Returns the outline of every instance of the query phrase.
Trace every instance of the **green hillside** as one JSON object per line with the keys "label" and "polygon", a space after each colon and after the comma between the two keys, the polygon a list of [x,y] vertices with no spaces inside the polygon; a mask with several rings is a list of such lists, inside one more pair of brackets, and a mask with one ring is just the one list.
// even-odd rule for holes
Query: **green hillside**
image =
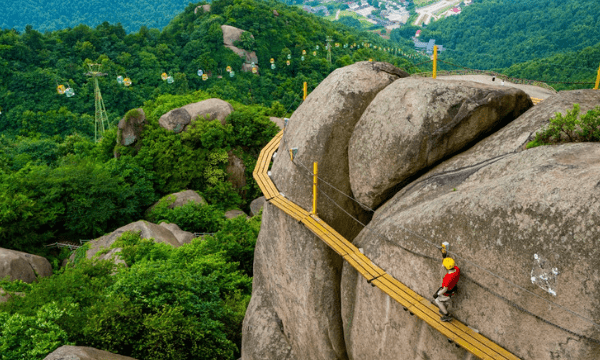
{"label": "green hillside", "polygon": [[[0,30],[0,247],[47,256],[55,274],[31,285],[0,278],[0,288],[25,294],[0,305],[0,359],[41,359],[61,345],[90,346],[140,359],[157,360],[191,360],[236,359],[240,356],[242,320],[251,295],[253,253],[261,221],[261,215],[225,220],[225,211],[233,209],[248,211],[250,201],[262,195],[251,176],[260,150],[280,129],[268,118],[288,116],[301,102],[302,83],[306,81],[310,92],[335,68],[370,59],[390,62],[411,72],[420,71],[411,63],[423,61],[409,48],[399,50],[381,37],[322,19],[275,1],[219,0],[212,3],[211,12],[193,12],[202,3],[189,5],[161,30],[144,28],[128,34],[123,26],[104,22],[94,28],[85,25],[44,33],[28,27],[23,33],[9,29]],[[48,243],[96,238],[137,220],[174,223],[187,232],[214,234],[175,249],[128,232],[115,243],[128,267],[85,257],[85,246],[74,254],[75,263],[61,269],[60,265],[71,253],[43,247]],[[158,125],[158,118],[169,110],[214,97],[228,101],[234,109],[223,126],[219,120],[198,122],[179,135]],[[103,64],[99,83],[111,126],[97,143],[94,139],[94,88],[86,74],[90,63]],[[223,45],[222,24],[246,30],[255,37],[244,36],[237,46],[257,53],[259,74],[241,71],[243,59]],[[148,120],[135,147],[117,146],[116,122],[136,116],[141,106]],[[207,205],[192,203],[169,210],[167,194],[192,189],[206,198]],[[237,156],[245,166],[246,185],[236,189],[228,180],[227,167],[230,154]],[[325,37],[333,37],[332,63],[325,52]],[[75,91],[72,97],[56,92],[60,84]],[[118,83],[117,76],[130,77],[131,87]],[[145,211],[159,199],[163,199],[151,212]],[[163,81],[160,74],[167,73],[173,81]],[[205,80],[197,74],[200,69],[210,77]],[[391,53],[413,54],[405,57]]]}
{"label": "green hillside", "polygon": [[94,27],[105,21],[116,24],[121,23],[126,31],[130,32],[139,30],[142,26],[161,29],[176,15],[182,11],[191,2],[187,0],[164,0],[160,1],[140,0],[131,1],[117,0],[112,1],[100,0],[79,1],[71,0],[23,0],[15,1],[1,0],[3,12],[0,16],[0,28],[9,29],[14,28],[20,31],[24,30],[26,25],[31,25],[34,29],[44,32],[76,27],[81,24],[85,24]]}
{"label": "green hillside", "polygon": [[528,61],[523,63],[512,65],[511,67],[501,70],[502,73],[513,77],[524,79],[535,79],[547,82],[557,90],[588,88],[592,88],[595,84],[598,74],[598,69],[600,65],[600,43],[577,51],[571,51],[554,55],[546,58]]}
{"label": "green hillside", "polygon": [[600,7],[596,0],[475,0],[471,6],[465,7],[460,15],[433,22],[422,31],[421,39],[435,38],[437,43],[449,49],[441,54],[440,58],[466,67],[478,69],[500,69],[531,60],[544,58],[571,51],[578,51],[597,44],[600,40]]}
{"label": "green hillside", "polygon": [[[182,94],[197,90],[204,90],[220,98],[236,100],[245,104],[264,104],[269,107],[276,100],[288,107],[296,101],[303,82],[307,81],[312,89],[335,68],[371,58],[388,61],[408,70],[413,69],[407,59],[390,55],[373,47],[356,49],[334,47],[332,52],[333,64],[326,62],[325,37],[330,36],[337,42],[347,44],[367,42],[379,47],[391,44],[374,34],[362,32],[330,22],[277,2],[233,1],[215,2],[210,13],[194,13],[195,5],[189,5],[184,12],[176,17],[162,30],[142,28],[139,32],[127,34],[121,26],[104,23],[93,29],[82,24],[72,29],[43,33],[28,28],[22,35],[8,29],[0,31],[0,107],[4,108],[0,121],[0,132],[22,135],[39,132],[49,135],[68,134],[74,131],[88,135],[92,132],[92,120],[88,115],[94,113],[93,90],[85,74],[89,70],[86,63],[93,62],[102,64],[107,77],[100,79],[100,84],[111,122],[115,123],[129,109],[140,106],[148,99],[167,93]],[[257,52],[260,76],[240,71],[243,60],[232,51],[224,47],[221,25],[230,25],[249,31],[256,39],[243,45]],[[58,84],[72,87],[77,96],[70,98],[56,94]],[[127,88],[117,83],[116,79],[118,75],[131,78],[133,85]],[[163,71],[174,77],[175,82],[171,84],[162,81],[160,76]],[[196,74],[199,68],[211,76],[206,82]],[[230,65],[236,74],[232,79],[225,70]],[[28,120],[32,115],[43,119],[35,124]],[[275,60],[276,69],[270,69],[270,58]],[[305,59],[301,60],[302,49],[307,51]],[[275,7],[279,12],[279,17],[272,14]],[[285,65],[289,54],[291,65]],[[57,124],[57,116],[64,120]]]}

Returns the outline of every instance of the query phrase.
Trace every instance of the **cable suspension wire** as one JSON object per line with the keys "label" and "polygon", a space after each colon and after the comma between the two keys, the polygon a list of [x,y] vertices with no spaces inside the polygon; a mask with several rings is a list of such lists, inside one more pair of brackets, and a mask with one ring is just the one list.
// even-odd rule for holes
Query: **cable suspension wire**
{"label": "cable suspension wire", "polygon": [[[481,266],[459,255],[455,252],[447,252],[453,256],[465,262],[525,292],[543,300],[551,305],[553,305],[578,317],[600,329],[600,325],[588,318],[563,306],[546,299],[520,286],[509,280],[504,278]],[[485,286],[465,275],[465,278],[474,283],[515,308],[528,314],[550,325],[569,333],[596,343],[600,344],[600,341],[574,332],[559,325],[551,322],[537,315],[508,299],[494,292]],[[325,197],[348,216],[368,231],[387,242],[393,244],[414,255],[436,261],[439,261],[436,258],[423,254],[418,253],[394,242],[389,239],[384,235],[369,227],[347,211],[317,185],[320,192]],[[413,231],[398,225],[395,225],[402,230],[414,236],[439,250],[441,247],[423,236]],[[312,178],[315,175],[305,165],[296,160],[291,163],[304,169],[304,177]],[[328,184],[330,187],[335,188],[332,184]],[[343,193],[342,191],[336,188],[339,192]]]}

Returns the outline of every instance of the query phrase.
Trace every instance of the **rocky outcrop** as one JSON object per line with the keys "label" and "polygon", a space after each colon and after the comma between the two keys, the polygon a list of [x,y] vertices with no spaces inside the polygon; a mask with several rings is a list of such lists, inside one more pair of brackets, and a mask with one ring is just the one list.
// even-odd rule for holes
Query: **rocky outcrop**
{"label": "rocky outcrop", "polygon": [[122,120],[118,123],[118,138],[119,144],[125,146],[129,146],[134,144],[140,137],[142,133],[144,126],[146,123],[146,117],[144,112],[142,108],[140,108],[129,111]]}
{"label": "rocky outcrop", "polygon": [[226,212],[225,213],[224,215],[226,219],[232,219],[237,217],[240,216],[248,217],[243,211],[239,210],[230,210]]}
{"label": "rocky outcrop", "polygon": [[228,163],[226,169],[228,176],[228,181],[232,184],[234,189],[240,190],[246,185],[245,166],[242,159],[233,154],[233,151],[228,151]]}
{"label": "rocky outcrop", "polygon": [[200,102],[189,104],[183,107],[191,116],[191,122],[202,119],[207,121],[211,121],[216,119],[220,121],[222,125],[226,124],[226,119],[229,114],[234,111],[233,106],[227,102],[216,98],[212,98]]}
{"label": "rocky outcrop", "polygon": [[285,123],[284,118],[273,117],[269,117],[270,121],[274,123],[278,126],[280,130],[283,130],[285,126]]}
{"label": "rocky outcrop", "polygon": [[191,117],[189,113],[184,109],[178,108],[169,111],[160,117],[159,121],[159,125],[164,128],[175,133],[179,133],[183,131],[189,125],[191,121]]}
{"label": "rocky outcrop", "polygon": [[[258,311],[268,317],[263,319],[249,310],[245,318],[242,360],[265,359],[282,353],[289,359],[345,359],[346,355],[340,311],[339,290],[342,260],[322,242],[303,226],[271,205],[267,203],[263,210],[263,220],[255,251],[253,294],[249,308]],[[287,153],[289,148],[295,147],[299,149],[294,166],[288,156],[276,156],[272,171],[274,181],[280,191],[305,209],[311,209],[312,181],[303,166],[312,168],[312,163],[318,160],[320,177],[348,194],[351,190],[348,175],[347,148],[354,125],[377,93],[396,80],[408,74],[386,63],[361,62],[333,71],[307,98],[292,115],[278,153]],[[351,239],[361,230],[323,196],[319,198],[319,214]],[[368,218],[361,208],[352,204],[346,197],[327,188],[327,194],[345,206],[348,211],[362,218]],[[256,339],[268,334],[270,338],[264,338],[259,342],[250,343],[250,339]],[[286,342],[291,348],[288,353]]]}
{"label": "rocky outcrop", "polygon": [[182,246],[183,245],[189,243],[195,238],[194,234],[191,232],[185,231],[180,228],[177,224],[163,222],[159,224],[159,225],[165,228],[171,232],[176,238]]}
{"label": "rocky outcrop", "polygon": [[[258,57],[254,51],[247,51],[239,48],[234,45],[236,41],[239,41],[242,34],[247,31],[227,25],[222,25],[221,27],[223,34],[223,38],[224,46],[232,50],[239,56],[244,59],[245,64],[258,64]],[[254,38],[251,34],[250,37]]]}
{"label": "rocky outcrop", "polygon": [[550,97],[539,104],[531,108],[517,119],[493,134],[479,142],[469,149],[453,157],[435,168],[428,176],[439,173],[470,166],[482,165],[490,161],[495,161],[500,157],[508,154],[525,150],[526,144],[534,138],[536,133],[547,126],[550,118],[554,117],[557,112],[565,115],[568,109],[572,109],[574,103],[580,103],[581,113],[584,113],[600,104],[600,92],[595,90],[574,90],[572,91],[562,91]]}
{"label": "rocky outcrop", "polygon": [[105,351],[89,347],[73,346],[66,345],[60,347],[45,357],[44,360],[136,360],[133,358],[115,354]]}
{"label": "rocky outcrop", "polygon": [[[174,247],[179,247],[181,244],[177,237],[168,229],[164,227],[144,220],[140,220],[117,229],[111,233],[91,241],[87,243],[89,247],[86,253],[86,257],[90,259],[100,251],[103,250],[102,254],[96,257],[101,260],[113,260],[117,263],[124,263],[124,261],[114,255],[122,249],[118,248],[110,249],[114,242],[123,235],[126,231],[136,232],[140,232],[141,237],[147,239],[154,239],[155,242],[168,244]],[[71,262],[76,257],[74,253],[70,258]],[[103,252],[109,249],[109,252]]]}
{"label": "rocky outcrop", "polygon": [[[510,155],[468,174],[451,173],[420,182],[404,193],[396,195],[376,212],[371,223],[354,241],[372,261],[412,289],[425,296],[434,292],[441,277],[439,251],[416,235],[424,236],[435,245],[449,240],[464,279],[460,283],[460,292],[455,301],[454,315],[521,358],[538,359],[595,359],[600,347],[584,339],[557,349],[556,344],[569,344],[570,334],[512,306],[496,295],[502,296],[546,320],[580,334],[598,336],[599,332],[588,322],[554,305],[550,311],[548,300],[564,306],[589,319],[598,319],[600,315],[597,299],[600,295],[600,250],[595,243],[600,236],[600,190],[598,184],[600,177],[600,143],[581,143],[541,147]],[[348,351],[352,359],[383,359],[394,353],[410,354],[408,358],[430,358],[463,359],[465,353],[445,344],[444,336],[429,329],[425,332],[422,322],[404,312],[401,306],[367,284],[345,263],[342,287],[342,308],[351,309],[344,314],[344,326]],[[534,254],[541,254],[560,271],[555,289],[557,296],[552,296],[531,283],[530,276],[534,263]],[[537,296],[521,290],[483,271],[481,267],[486,268]],[[406,252],[403,247],[433,259]],[[442,356],[448,350],[453,356]]]}
{"label": "rocky outcrop", "polygon": [[363,113],[353,132],[348,151],[352,191],[358,200],[368,208],[375,208],[395,193],[394,189],[405,184],[416,174],[445,158],[458,152],[518,117],[534,104],[522,90],[465,81],[448,81],[419,78],[405,78],[397,81],[379,93]]}
{"label": "rocky outcrop", "polygon": [[11,281],[18,280],[29,283],[33,282],[39,277],[47,277],[52,275],[52,268],[49,262],[46,258],[40,256],[34,255],[19,251],[0,248],[0,280],[8,276]]}
{"label": "rocky outcrop", "polygon": [[266,197],[262,196],[250,202],[250,216],[254,216],[260,213],[260,212],[263,208],[266,202]]}
{"label": "rocky outcrop", "polygon": [[[596,243],[600,236],[600,143],[581,143],[539,147],[527,150],[523,147],[557,110],[563,112],[577,102],[586,110],[598,104],[599,92],[587,91],[561,92],[521,114],[530,104],[527,97],[503,88],[500,93],[483,85],[472,86],[478,105],[470,108],[469,99],[463,99],[452,118],[464,111],[474,114],[483,105],[486,125],[474,124],[462,129],[458,123],[443,141],[429,142],[430,152],[443,151],[447,154],[427,163],[407,180],[402,189],[394,186],[371,216],[345,196],[353,196],[351,168],[355,160],[349,157],[352,136],[360,128],[359,121],[363,115],[374,142],[381,141],[394,148],[380,151],[417,155],[422,141],[406,142],[403,149],[391,139],[410,125],[385,131],[372,131],[383,122],[393,123],[407,111],[386,111],[406,100],[392,97],[366,116],[368,108],[385,88],[395,89],[405,82],[388,64],[360,63],[334,71],[294,113],[284,133],[278,154],[298,147],[293,165],[288,156],[276,156],[270,175],[281,194],[305,209],[311,210],[312,163],[318,161],[320,182],[318,215],[364,251],[372,261],[427,299],[438,288],[442,275],[440,251],[434,246],[449,240],[450,249],[462,271],[459,294],[451,311],[456,317],[522,359],[597,359],[600,346],[586,337],[600,340],[600,333],[593,324],[550,302],[568,308],[597,324],[600,314],[596,299],[600,296],[600,250]],[[399,304],[369,283],[312,233],[270,203],[266,203],[255,251],[253,294],[243,325],[242,359],[388,359],[393,358],[454,360],[470,358],[465,350],[448,343],[444,336],[404,310]],[[552,295],[530,282],[535,253],[543,256],[560,271]],[[431,134],[445,126],[432,126],[459,102],[444,107],[437,103],[454,98],[455,94],[438,94],[439,101],[420,100],[439,110],[421,118],[429,122]],[[377,161],[370,146],[356,146],[358,160],[371,156],[373,168]],[[424,79],[406,98],[427,88],[432,80]],[[466,142],[466,148],[448,151],[454,142]],[[367,229],[356,226],[348,214],[361,219]],[[486,268],[520,287],[519,289],[482,269]],[[380,168],[371,177],[379,176],[389,170]],[[329,202],[328,196],[342,207],[343,211]],[[510,112],[517,118],[506,124]]]}
{"label": "rocky outcrop", "polygon": [[214,98],[195,103],[189,104],[180,108],[174,109],[161,116],[159,120],[159,125],[168,130],[177,133],[179,133],[186,130],[189,125],[194,123],[196,120],[203,119],[209,121],[217,119],[224,125],[226,117],[233,111],[233,107],[228,102]]}
{"label": "rocky outcrop", "polygon": [[198,6],[194,9],[194,13],[197,14],[198,14],[198,12],[202,13],[209,12],[211,11],[211,7],[210,4],[205,4],[207,5],[202,5]]}
{"label": "rocky outcrop", "polygon": [[147,211],[147,213],[153,211],[151,210],[160,203],[164,202],[168,203],[167,208],[171,209],[182,206],[190,202],[194,202],[203,205],[207,204],[206,200],[195,191],[193,190],[186,190],[183,191],[164,196],[164,197],[150,207]]}
{"label": "rocky outcrop", "polygon": [[12,295],[21,296],[25,296],[25,294],[21,292],[11,292],[9,293],[4,291],[4,289],[0,288],[0,304],[3,303],[8,302],[12,297]]}
{"label": "rocky outcrop", "polygon": [[[279,190],[291,200],[305,209],[312,209],[312,179],[313,163],[318,162],[318,173],[323,182],[331,184],[345,194],[351,194],[348,161],[348,145],[355,126],[368,106],[378,93],[392,83],[408,74],[387,63],[373,62],[360,62],[349,66],[335,70],[310,94],[291,117],[279,149],[278,153],[287,153],[291,147],[300,149],[294,160],[296,165],[292,164],[289,156],[279,156],[275,159],[272,170],[273,180]],[[345,214],[339,212],[335,205],[330,203],[324,195],[318,198],[319,216],[335,228],[340,228],[345,237],[352,239],[362,228],[355,223],[349,222]],[[368,221],[369,214],[342,194],[330,188],[324,188],[328,195],[351,213],[364,221]]]}

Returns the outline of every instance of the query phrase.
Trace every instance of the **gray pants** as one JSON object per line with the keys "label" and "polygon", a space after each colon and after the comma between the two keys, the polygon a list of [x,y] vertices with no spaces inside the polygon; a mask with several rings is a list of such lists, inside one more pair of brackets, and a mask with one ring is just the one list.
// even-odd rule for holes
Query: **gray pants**
{"label": "gray pants", "polygon": [[448,308],[450,308],[452,301],[450,297],[445,295],[440,295],[435,299],[435,303],[443,314],[448,315]]}

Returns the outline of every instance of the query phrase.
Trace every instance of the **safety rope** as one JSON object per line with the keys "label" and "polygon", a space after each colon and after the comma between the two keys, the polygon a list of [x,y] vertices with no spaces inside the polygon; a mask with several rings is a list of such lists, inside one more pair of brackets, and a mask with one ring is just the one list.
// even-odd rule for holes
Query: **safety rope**
{"label": "safety rope", "polygon": [[[539,316],[501,295],[494,292],[490,289],[471,278],[463,274],[465,278],[518,310],[528,314],[546,323],[566,332],[595,343],[600,344],[599,340],[580,334],[554,323]],[[546,299],[522,287],[507,279],[505,279],[489,270],[480,266],[469,260],[458,255],[457,253],[448,251],[452,256],[478,268],[499,279],[509,284],[522,290],[580,318],[600,329],[600,325],[582,315],[575,312],[563,306]],[[392,241],[382,234],[368,227],[353,215],[347,211],[327,194],[318,184],[319,193],[323,195],[332,203],[348,216],[368,231],[384,241],[400,248],[414,255],[436,261],[439,261],[439,259],[414,251]],[[428,244],[439,250],[442,247],[434,243],[425,237],[413,231],[398,225],[395,225],[405,232],[409,233]],[[293,161],[292,163],[303,170],[302,174],[311,179],[314,175],[311,170],[298,161]],[[344,195],[343,192],[329,183],[328,186],[334,188]],[[346,196],[354,200],[351,196]],[[503,155],[509,155],[509,153]]]}

